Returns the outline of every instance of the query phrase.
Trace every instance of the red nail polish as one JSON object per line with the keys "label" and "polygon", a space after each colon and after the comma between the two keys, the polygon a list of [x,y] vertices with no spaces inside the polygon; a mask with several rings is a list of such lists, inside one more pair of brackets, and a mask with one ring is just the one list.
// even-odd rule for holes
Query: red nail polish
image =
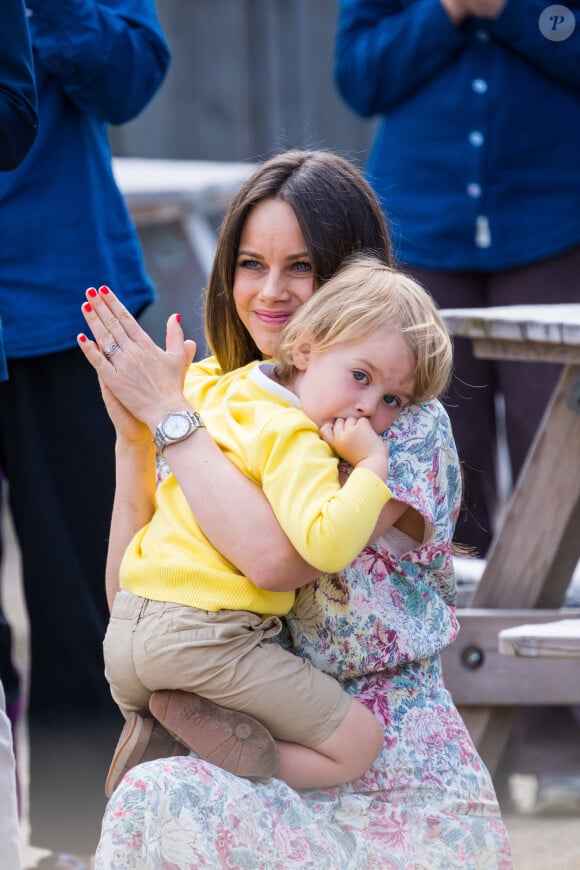
{"label": "red nail polish", "polygon": [[179,314],[176,314],[176,319],[178,323],[181,323],[181,314],[177,313]]}
{"label": "red nail polish", "polygon": [[99,288],[99,293],[103,294],[104,295],[108,295],[110,292],[109,288],[105,285],[104,285]]}
{"label": "red nail polish", "polygon": [[85,343],[87,340],[87,338],[85,334],[79,334],[79,338],[80,342]]}
{"label": "red nail polish", "polygon": [[93,288],[89,288],[87,291],[87,295],[91,297],[91,298],[95,298],[97,295],[97,291]]}
{"label": "red nail polish", "polygon": [[84,311],[89,312],[93,311],[92,310],[92,307],[89,302],[85,302],[83,306]]}

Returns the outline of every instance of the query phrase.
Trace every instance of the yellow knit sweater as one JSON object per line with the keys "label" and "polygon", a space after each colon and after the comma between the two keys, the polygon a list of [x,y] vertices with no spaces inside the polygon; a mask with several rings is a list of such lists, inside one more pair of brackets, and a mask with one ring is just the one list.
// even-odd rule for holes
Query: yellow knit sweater
{"label": "yellow knit sweater", "polygon": [[[322,572],[336,572],[348,566],[366,545],[382,508],[392,495],[386,484],[368,469],[355,469],[343,487],[339,485],[336,455],[320,437],[316,425],[299,409],[297,397],[268,377],[269,363],[254,363],[223,376],[212,359],[191,366],[186,379],[185,393],[192,406],[201,413],[209,433],[234,464],[261,486],[282,528],[303,558]],[[258,588],[212,546],[198,525],[174,476],[170,474],[157,490],[157,508],[150,522],[134,537],[123,558],[120,573],[121,587],[145,598],[178,603],[210,611],[224,609],[283,615],[292,608],[295,592],[273,592]],[[191,440],[191,449],[195,451],[195,434]]]}

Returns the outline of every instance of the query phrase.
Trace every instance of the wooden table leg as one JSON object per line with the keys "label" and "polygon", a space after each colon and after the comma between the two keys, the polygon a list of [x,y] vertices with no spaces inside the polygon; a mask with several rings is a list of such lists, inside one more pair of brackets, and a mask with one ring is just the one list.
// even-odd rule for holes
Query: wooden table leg
{"label": "wooden table leg", "polygon": [[[580,366],[575,364],[564,369],[517,483],[501,529],[492,546],[483,576],[474,594],[472,606],[479,609],[495,609],[557,607],[561,605],[580,554],[580,448],[580,405],[578,399],[580,384]],[[495,769],[507,741],[516,707],[480,707],[475,704],[461,709],[476,743],[491,770]],[[538,684],[538,703],[542,704],[542,685]],[[466,670],[461,679],[470,680],[473,676]],[[502,674],[498,666],[497,680],[502,681]]]}

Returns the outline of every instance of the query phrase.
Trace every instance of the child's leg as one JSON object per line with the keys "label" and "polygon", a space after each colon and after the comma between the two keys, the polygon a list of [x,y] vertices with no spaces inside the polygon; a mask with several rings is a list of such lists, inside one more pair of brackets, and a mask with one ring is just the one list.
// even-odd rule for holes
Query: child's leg
{"label": "child's leg", "polygon": [[373,763],[380,751],[384,740],[384,732],[379,722],[372,713],[359,702],[353,699],[345,718],[331,735],[321,743],[312,748],[293,743],[278,741],[280,764],[275,775],[296,789],[329,787],[341,784],[360,777]]}
{"label": "child's leg", "polygon": [[[148,707],[166,729],[202,757],[240,775],[260,777],[273,775],[282,777],[295,787],[326,787],[346,782],[363,774],[379,753],[383,740],[382,728],[373,715],[344,692],[336,680],[318,670],[309,662],[266,640],[279,629],[279,621],[274,617],[265,619],[253,613],[228,611],[206,613],[186,607],[160,605],[152,601],[148,609],[155,617],[149,630],[149,619],[141,621],[133,641],[136,671],[153,695]],[[266,750],[270,734],[278,741],[285,756],[281,767],[276,766],[276,749],[267,764],[253,765],[259,758],[259,742]],[[238,739],[237,727],[249,723],[254,746],[250,748],[247,738]],[[249,762],[229,764],[236,752],[248,756]],[[217,711],[203,704],[204,700],[218,706]],[[232,741],[232,753],[223,751]],[[260,734],[259,723],[266,727]]]}

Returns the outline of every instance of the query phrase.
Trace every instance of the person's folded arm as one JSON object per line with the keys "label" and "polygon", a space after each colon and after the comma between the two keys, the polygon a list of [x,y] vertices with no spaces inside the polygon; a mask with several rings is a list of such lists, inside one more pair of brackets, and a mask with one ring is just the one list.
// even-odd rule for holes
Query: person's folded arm
{"label": "person's folded arm", "polygon": [[158,21],[153,0],[46,0],[27,0],[31,13],[30,23],[34,48],[39,62],[58,78],[70,99],[82,110],[106,123],[123,124],[140,113],[155,94],[168,68],[170,56],[168,47]]}
{"label": "person's folded arm", "polygon": [[463,33],[451,20],[440,0],[418,0],[401,8],[402,3],[392,0],[341,0],[337,36],[335,46],[335,81],[340,94],[353,111],[364,117],[385,114],[395,105],[410,96],[430,80],[437,71],[451,62],[464,43]]}
{"label": "person's folded arm", "polygon": [[35,140],[37,129],[36,93],[30,39],[22,0],[3,0],[0,9],[0,171],[13,170],[26,155]]}

